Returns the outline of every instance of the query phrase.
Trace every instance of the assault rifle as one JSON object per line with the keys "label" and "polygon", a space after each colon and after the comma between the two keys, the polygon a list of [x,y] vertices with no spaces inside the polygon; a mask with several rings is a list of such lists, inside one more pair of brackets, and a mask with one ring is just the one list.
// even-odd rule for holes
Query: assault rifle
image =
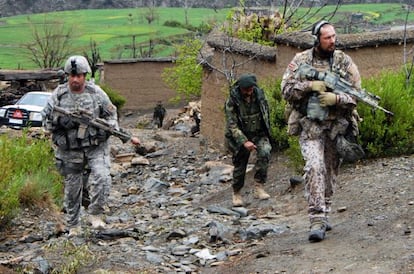
{"label": "assault rifle", "polygon": [[69,116],[71,119],[79,124],[78,137],[82,139],[85,135],[87,127],[90,126],[94,127],[97,129],[101,129],[113,136],[118,137],[124,144],[131,139],[131,135],[124,131],[123,129],[117,130],[105,120],[100,118],[93,118],[92,113],[84,109],[80,109],[74,112],[71,112],[63,108],[58,106],[54,106],[53,111],[57,112],[58,115],[62,115]]}
{"label": "assault rifle", "polygon": [[305,78],[309,80],[317,80],[324,81],[325,85],[332,90],[335,94],[345,93],[357,98],[357,100],[369,105],[374,108],[379,109],[390,115],[395,115],[391,112],[378,105],[381,98],[378,96],[371,93],[365,91],[364,89],[360,90],[355,89],[352,84],[342,78],[336,74],[328,71],[322,72],[317,71],[313,66],[306,64],[301,64],[298,69],[295,76],[299,79]]}

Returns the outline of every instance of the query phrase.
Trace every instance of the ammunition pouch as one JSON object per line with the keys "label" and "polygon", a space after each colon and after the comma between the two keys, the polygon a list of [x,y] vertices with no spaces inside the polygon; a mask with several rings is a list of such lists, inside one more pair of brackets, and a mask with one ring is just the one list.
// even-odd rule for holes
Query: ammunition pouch
{"label": "ammunition pouch", "polygon": [[349,141],[344,135],[338,135],[336,138],[336,148],[339,155],[343,160],[345,162],[354,162],[361,159],[365,156],[365,154],[361,146],[358,144],[354,142]]}
{"label": "ammunition pouch", "polygon": [[66,161],[64,161],[60,159],[56,159],[56,166],[59,172],[64,176],[71,174],[75,174],[80,173],[82,172],[84,167],[83,163],[78,163]]}
{"label": "ammunition pouch", "polygon": [[291,136],[298,136],[300,133],[302,129],[300,124],[300,120],[303,116],[300,112],[295,109],[292,108],[288,117],[287,122],[287,133]]}
{"label": "ammunition pouch", "polygon": [[52,138],[53,143],[61,149],[64,150],[70,150],[83,148],[93,146],[97,146],[100,142],[98,138],[96,129],[89,127],[85,128],[81,127],[73,129],[67,130],[59,130],[53,133]]}
{"label": "ammunition pouch", "polygon": [[58,130],[52,134],[52,140],[53,144],[54,144],[58,147],[64,150],[67,150],[68,148],[68,143],[66,135],[66,132],[63,130]]}
{"label": "ammunition pouch", "polygon": [[249,135],[256,135],[256,133],[262,131],[262,124],[261,113],[255,113],[257,114],[247,115],[243,117],[242,116],[243,124],[243,131],[244,131]]}
{"label": "ammunition pouch", "polygon": [[306,114],[309,119],[313,120],[324,121],[327,117],[329,113],[328,108],[320,106],[320,101],[316,93],[312,94],[308,101],[307,105]]}

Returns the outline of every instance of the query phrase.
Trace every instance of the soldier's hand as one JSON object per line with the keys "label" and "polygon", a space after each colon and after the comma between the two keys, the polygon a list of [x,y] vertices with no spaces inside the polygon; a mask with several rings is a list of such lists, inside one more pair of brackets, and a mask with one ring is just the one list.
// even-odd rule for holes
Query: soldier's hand
{"label": "soldier's hand", "polygon": [[323,92],[325,93],[320,93],[320,95],[318,97],[320,101],[320,105],[323,107],[336,105],[337,101],[337,96],[335,93],[329,92]]}
{"label": "soldier's hand", "polygon": [[312,81],[311,84],[311,90],[320,93],[326,92],[327,89],[325,84],[324,81]]}
{"label": "soldier's hand", "polygon": [[104,142],[109,138],[109,134],[104,130],[102,129],[98,129],[97,133],[96,137],[97,135],[97,140],[100,142]]}
{"label": "soldier's hand", "polygon": [[71,119],[71,117],[67,116],[61,116],[58,118],[58,122],[60,126],[67,130],[70,129],[75,128],[78,124]]}
{"label": "soldier's hand", "polygon": [[244,146],[248,151],[252,151],[256,149],[257,148],[255,144],[254,143],[250,141],[247,141],[243,144]]}
{"label": "soldier's hand", "polygon": [[140,138],[134,137],[131,138],[131,143],[137,146],[139,146],[141,143],[139,139]]}

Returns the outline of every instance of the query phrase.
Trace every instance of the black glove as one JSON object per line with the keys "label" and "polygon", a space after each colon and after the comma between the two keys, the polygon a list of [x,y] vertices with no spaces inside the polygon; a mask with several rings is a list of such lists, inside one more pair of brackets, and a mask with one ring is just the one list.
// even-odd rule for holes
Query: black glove
{"label": "black glove", "polygon": [[96,137],[99,142],[105,142],[109,137],[109,135],[106,131],[102,129],[98,129],[96,136]]}
{"label": "black glove", "polygon": [[61,127],[68,130],[69,129],[75,128],[78,124],[72,120],[70,116],[61,116],[58,118],[58,122]]}

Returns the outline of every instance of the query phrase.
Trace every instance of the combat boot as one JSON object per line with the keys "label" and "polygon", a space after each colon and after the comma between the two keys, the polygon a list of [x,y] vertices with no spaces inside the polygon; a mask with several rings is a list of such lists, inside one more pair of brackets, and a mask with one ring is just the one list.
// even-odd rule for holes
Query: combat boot
{"label": "combat boot", "polygon": [[88,221],[92,226],[93,229],[101,230],[105,229],[106,224],[103,221],[98,215],[89,215],[88,217]]}
{"label": "combat boot", "polygon": [[255,198],[262,200],[266,200],[270,198],[270,195],[264,190],[263,185],[263,184],[256,182],[255,185]]}
{"label": "combat boot", "polygon": [[233,194],[232,198],[232,202],[234,207],[239,207],[243,206],[243,202],[240,191],[234,191]]}
{"label": "combat boot", "polygon": [[70,238],[79,236],[80,234],[81,236],[82,230],[82,229],[80,225],[75,225],[77,226],[72,227],[69,229],[69,233],[68,235]]}
{"label": "combat boot", "polygon": [[332,226],[329,222],[327,218],[325,221],[325,231],[331,231],[332,230]]}
{"label": "combat boot", "polygon": [[310,232],[309,234],[309,238],[308,238],[310,242],[319,242],[323,240],[324,240],[325,236],[326,228],[326,223],[321,220],[315,220],[311,222]]}

